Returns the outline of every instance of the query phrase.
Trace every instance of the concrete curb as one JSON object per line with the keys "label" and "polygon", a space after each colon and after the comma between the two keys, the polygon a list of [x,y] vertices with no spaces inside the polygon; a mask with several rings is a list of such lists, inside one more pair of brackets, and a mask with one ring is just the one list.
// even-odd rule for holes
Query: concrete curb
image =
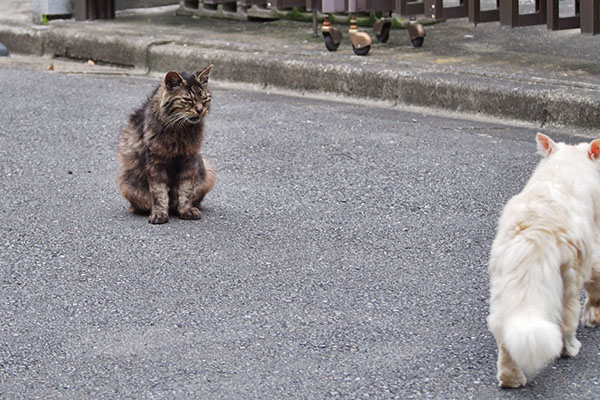
{"label": "concrete curb", "polygon": [[482,114],[531,122],[543,125],[562,125],[594,129],[600,126],[600,94],[597,90],[567,87],[542,83],[528,83],[520,81],[504,81],[481,77],[428,72],[409,72],[402,74],[392,70],[366,71],[355,67],[306,61],[281,59],[244,53],[187,47],[171,44],[152,48],[149,54],[149,70],[162,72],[178,68],[192,70],[197,69],[198,65],[215,64],[214,77],[218,79],[271,86],[301,91],[321,91],[394,102],[403,104]]}
{"label": "concrete curb", "polygon": [[45,53],[51,55],[84,60],[91,59],[99,61],[118,65],[136,67],[145,67],[147,50],[153,41],[141,38],[125,38],[117,35],[93,36],[84,34],[66,29],[48,31],[46,35],[45,48]]}
{"label": "concrete curb", "polygon": [[48,28],[44,27],[39,29],[25,28],[18,26],[4,25],[0,25],[0,41],[8,48],[10,52],[36,55],[40,56],[44,54],[44,46],[45,34]]}
{"label": "concrete curb", "polygon": [[194,70],[211,62],[219,67],[214,69],[214,79],[255,84],[302,91],[330,92],[351,96],[369,98],[403,104],[482,114],[540,124],[559,125],[590,129],[600,127],[600,94],[597,90],[575,87],[549,82],[529,82],[484,76],[433,71],[395,70],[373,67],[366,69],[338,63],[328,63],[312,59],[306,55],[297,57],[203,47],[198,45],[178,44],[168,40],[160,42],[143,36],[99,35],[60,25],[40,28],[0,25],[0,40],[12,52],[40,55],[49,55],[116,64],[156,72],[165,72],[169,70]]}

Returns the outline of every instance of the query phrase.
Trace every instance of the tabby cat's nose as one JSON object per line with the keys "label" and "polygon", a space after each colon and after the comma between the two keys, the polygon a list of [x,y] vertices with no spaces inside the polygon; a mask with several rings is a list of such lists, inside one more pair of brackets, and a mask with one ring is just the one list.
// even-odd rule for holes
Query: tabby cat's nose
{"label": "tabby cat's nose", "polygon": [[199,106],[197,109],[198,114],[201,114],[203,112],[204,108],[203,106]]}

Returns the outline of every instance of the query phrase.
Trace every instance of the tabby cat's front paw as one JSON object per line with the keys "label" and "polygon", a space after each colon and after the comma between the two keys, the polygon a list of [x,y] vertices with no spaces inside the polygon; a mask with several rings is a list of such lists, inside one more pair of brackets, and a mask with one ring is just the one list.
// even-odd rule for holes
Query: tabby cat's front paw
{"label": "tabby cat's front paw", "polygon": [[153,211],[150,216],[149,219],[149,223],[154,224],[161,224],[166,223],[170,220],[169,219],[168,213],[164,212],[155,212]]}
{"label": "tabby cat's front paw", "polygon": [[180,218],[186,220],[196,220],[201,218],[201,212],[198,208],[194,207],[191,207],[188,209],[180,212]]}

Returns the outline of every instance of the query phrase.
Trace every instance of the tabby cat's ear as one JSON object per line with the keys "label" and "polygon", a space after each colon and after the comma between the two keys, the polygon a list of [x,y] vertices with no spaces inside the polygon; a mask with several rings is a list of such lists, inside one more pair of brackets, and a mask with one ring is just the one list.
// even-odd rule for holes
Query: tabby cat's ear
{"label": "tabby cat's ear", "polygon": [[195,73],[195,77],[198,82],[199,82],[201,86],[205,86],[208,84],[208,80],[213,64],[212,64],[205,68],[201,71]]}
{"label": "tabby cat's ear", "polygon": [[556,150],[557,146],[553,140],[547,136],[541,133],[537,133],[536,137],[538,153],[544,157],[548,157],[552,152]]}
{"label": "tabby cat's ear", "polygon": [[166,74],[165,79],[165,84],[168,90],[172,90],[181,86],[185,83],[183,78],[178,72],[174,71],[171,71]]}

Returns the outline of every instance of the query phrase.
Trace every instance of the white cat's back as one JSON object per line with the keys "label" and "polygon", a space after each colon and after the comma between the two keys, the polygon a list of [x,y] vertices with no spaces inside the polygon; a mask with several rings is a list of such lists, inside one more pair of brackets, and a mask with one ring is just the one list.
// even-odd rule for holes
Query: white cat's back
{"label": "white cat's back", "polygon": [[586,154],[587,148],[586,144],[571,146],[559,143],[559,149],[549,157],[542,160],[536,168],[522,191],[509,200],[503,209],[498,228],[499,234],[508,233],[512,230],[524,231],[524,228],[537,228],[558,234],[565,233],[574,234],[577,230],[581,231],[575,236],[583,236],[590,240],[590,235],[594,235],[598,229],[597,215],[600,210],[600,172],[594,163],[587,158]]}

